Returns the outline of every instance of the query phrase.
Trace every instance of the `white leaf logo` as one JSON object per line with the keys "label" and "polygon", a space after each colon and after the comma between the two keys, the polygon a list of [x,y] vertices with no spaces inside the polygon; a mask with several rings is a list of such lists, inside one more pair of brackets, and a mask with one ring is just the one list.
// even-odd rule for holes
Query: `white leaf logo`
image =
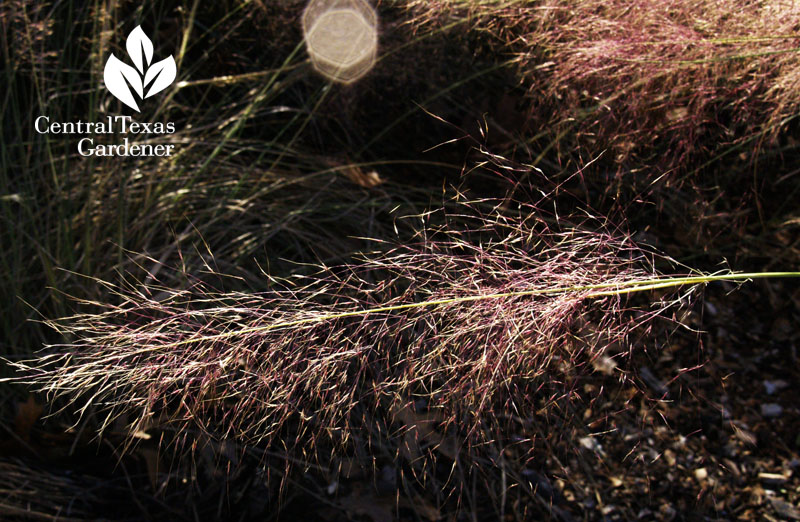
{"label": "white leaf logo", "polygon": [[105,66],[104,73],[104,82],[109,91],[124,104],[138,112],[140,111],[134,92],[141,101],[165,89],[175,80],[177,71],[173,55],[156,63],[151,65],[153,54],[153,44],[143,31],[139,25],[129,34],[126,43],[126,50],[136,68],[126,64],[120,60],[112,53]]}
{"label": "white leaf logo", "polygon": [[106,86],[111,93],[126,105],[138,112],[139,108],[128,86],[127,80],[141,99],[142,97],[143,88],[141,78],[135,69],[119,60],[112,54],[107,61],[104,72],[104,81]]}
{"label": "white leaf logo", "polygon": [[149,65],[152,59],[153,53],[153,44],[143,31],[139,25],[129,35],[126,42],[126,47],[127,51],[140,73],[144,75],[145,66],[143,56],[146,60],[146,64]]}
{"label": "white leaf logo", "polygon": [[144,82],[145,86],[150,85],[148,92],[144,97],[147,98],[163,90],[173,82],[176,76],[176,64],[171,54],[169,57],[151,66],[145,75]]}

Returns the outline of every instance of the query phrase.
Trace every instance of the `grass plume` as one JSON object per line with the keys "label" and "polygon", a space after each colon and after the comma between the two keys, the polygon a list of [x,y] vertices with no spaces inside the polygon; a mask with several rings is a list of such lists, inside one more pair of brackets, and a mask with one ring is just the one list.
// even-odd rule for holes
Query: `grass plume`
{"label": "grass plume", "polygon": [[[449,0],[436,2],[408,2],[414,24],[422,30],[456,23],[505,41],[507,51],[516,57],[520,74],[532,96],[531,121],[542,121],[549,128],[544,141],[556,136],[578,138],[573,144],[591,153],[609,146],[615,153],[614,160],[621,162],[635,158],[635,166],[683,169],[699,157],[708,160],[716,154],[757,137],[760,144],[771,143],[798,113],[797,91],[800,86],[800,62],[797,51],[800,8],[791,1],[747,2],[695,0],[674,2],[622,0],[613,4],[592,0],[569,2],[563,0],[468,2]],[[661,150],[671,151],[666,157],[656,155]]]}
{"label": "grass plume", "polygon": [[502,403],[504,411],[529,409],[536,390],[559,383],[568,388],[571,374],[602,355],[612,345],[626,347],[613,356],[625,354],[629,334],[665,310],[666,302],[640,315],[626,313],[626,294],[725,280],[759,277],[765,274],[699,275],[666,279],[657,276],[647,255],[628,239],[574,229],[554,233],[523,206],[514,218],[497,213],[482,217],[460,216],[469,226],[425,227],[414,244],[383,245],[382,251],[339,267],[318,266],[313,274],[273,280],[271,291],[254,293],[220,291],[211,283],[184,273],[192,283],[183,291],[159,285],[157,275],[149,282],[118,285],[100,281],[117,303],[90,303],[101,309],[48,323],[71,342],[51,346],[51,354],[14,365],[25,373],[24,380],[52,396],[65,396],[105,414],[101,429],[122,413],[132,417],[131,434],[166,423],[250,442],[284,437],[290,428],[300,445],[310,447],[326,433],[342,443],[356,424],[353,414],[366,408],[379,415],[394,411],[416,397],[442,413],[443,427],[469,434]]}

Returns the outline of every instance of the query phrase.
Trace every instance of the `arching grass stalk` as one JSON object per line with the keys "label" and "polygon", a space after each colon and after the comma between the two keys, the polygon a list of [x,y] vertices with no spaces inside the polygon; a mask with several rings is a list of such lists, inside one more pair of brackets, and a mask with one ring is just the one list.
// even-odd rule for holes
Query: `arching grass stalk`
{"label": "arching grass stalk", "polygon": [[616,283],[607,283],[512,292],[467,296],[448,299],[433,300],[325,315],[316,317],[268,325],[268,326],[235,332],[228,332],[211,337],[188,339],[169,346],[170,347],[201,341],[210,341],[244,333],[255,333],[282,328],[288,328],[310,323],[350,317],[364,316],[375,313],[394,312],[415,308],[433,307],[444,305],[503,298],[563,294],[561,293],[591,291],[582,298],[592,299],[607,296],[615,296],[651,290],[673,288],[682,286],[703,284],[721,281],[745,281],[755,279],[782,278],[800,277],[800,272],[750,272],[746,273],[727,272],[695,276],[686,276],[627,281]]}

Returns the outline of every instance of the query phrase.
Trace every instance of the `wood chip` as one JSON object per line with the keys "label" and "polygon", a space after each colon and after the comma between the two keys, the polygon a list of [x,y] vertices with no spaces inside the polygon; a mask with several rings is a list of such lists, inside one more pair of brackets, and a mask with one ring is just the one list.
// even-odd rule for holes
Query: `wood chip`
{"label": "wood chip", "polygon": [[762,473],[764,472],[758,474],[758,477],[761,482],[767,485],[775,486],[779,486],[784,484],[787,482],[787,478],[783,474],[769,473]]}

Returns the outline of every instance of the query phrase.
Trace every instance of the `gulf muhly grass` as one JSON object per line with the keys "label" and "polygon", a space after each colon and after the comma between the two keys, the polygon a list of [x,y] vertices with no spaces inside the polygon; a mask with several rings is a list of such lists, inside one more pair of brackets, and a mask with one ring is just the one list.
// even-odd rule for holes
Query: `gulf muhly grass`
{"label": "gulf muhly grass", "polygon": [[[455,0],[438,2],[408,2],[414,26],[425,32],[432,27],[447,28],[457,21],[459,28],[487,33],[506,43],[503,50],[513,57],[518,74],[530,97],[526,130],[516,144],[531,147],[536,163],[568,158],[594,157],[599,149],[611,149],[606,159],[622,171],[640,172],[642,185],[674,169],[669,186],[674,187],[677,179],[702,186],[711,166],[727,171],[745,155],[742,172],[756,164],[761,153],[787,149],[779,136],[793,126],[798,112],[797,91],[800,84],[800,61],[797,50],[800,9],[791,1],[754,3],[693,1],[687,2],[608,2],[514,1],[466,2]],[[728,183],[744,181],[723,178]]]}
{"label": "gulf muhly grass", "polygon": [[[380,251],[339,267],[316,266],[311,273],[281,279],[262,274],[269,290],[258,292],[225,291],[223,274],[182,273],[188,284],[180,289],[161,284],[159,279],[174,280],[167,267],[141,281],[110,282],[91,279],[114,298],[101,303],[77,300],[93,310],[47,322],[66,342],[54,344],[34,359],[10,363],[22,373],[18,379],[55,400],[63,398],[81,413],[92,412],[100,434],[123,419],[129,436],[147,436],[148,431],[172,430],[179,441],[198,434],[249,445],[282,446],[294,454],[311,455],[320,449],[341,448],[382,426],[390,440],[417,428],[402,412],[423,410],[433,415],[432,429],[451,434],[465,453],[488,443],[485,429],[509,415],[548,414],[547,402],[569,395],[578,378],[601,359],[627,359],[636,348],[631,336],[644,335],[656,317],[668,318],[689,293],[675,300],[654,292],[715,282],[800,275],[796,273],[725,273],[664,277],[655,272],[655,258],[629,240],[596,230],[570,228],[557,232],[535,215],[534,208],[522,205],[514,212],[466,213],[446,218],[442,227],[423,226],[414,242],[381,245]],[[647,291],[651,297],[649,306],[631,307],[628,295]]]}
{"label": "gulf muhly grass", "polygon": [[[382,461],[396,463],[401,478],[394,493],[415,504],[418,518],[424,497],[481,514],[481,494],[495,495],[485,517],[506,513],[512,495],[528,495],[551,515],[543,494],[523,483],[536,445],[568,434],[571,402],[596,400],[579,387],[597,366],[613,361],[613,377],[627,380],[632,374],[624,362],[635,355],[660,320],[681,323],[679,313],[705,283],[797,275],[796,273],[694,273],[639,245],[605,222],[577,219],[595,189],[583,170],[566,182],[588,179],[589,189],[572,193],[563,178],[607,146],[614,152],[595,165],[615,176],[615,167],[629,165],[635,175],[679,166],[687,172],[694,153],[708,163],[731,157],[730,151],[755,151],[780,133],[797,111],[796,11],[780,2],[753,7],[757,17],[736,10],[732,3],[624,4],[604,8],[595,2],[423,2],[380,3],[381,37],[377,67],[356,85],[341,89],[312,75],[295,22],[305,2],[184,2],[179,11],[152,4],[9,1],[0,6],[5,82],[2,150],[0,150],[0,347],[18,373],[2,389],[42,391],[59,414],[51,422],[118,443],[152,440],[193,453],[174,452],[172,492],[194,482],[196,467],[204,457],[210,482],[221,484],[235,476],[214,474],[231,446],[268,464],[266,472],[291,482],[289,468],[343,472],[344,462],[356,455],[376,471]],[[179,65],[176,85],[146,114],[153,121],[175,121],[178,131],[165,140],[180,147],[175,158],[124,161],[77,158],[73,141],[35,133],[30,125],[38,113],[60,121],[100,119],[106,110],[119,111],[100,88],[104,59],[141,22],[161,53],[174,53]],[[530,96],[521,127],[504,127],[504,121],[488,120],[508,139],[495,156],[482,147],[475,169],[444,146],[419,153],[444,140],[430,126],[440,107],[456,107],[449,116],[472,118],[497,88]],[[444,186],[475,183],[494,195],[532,181],[539,196],[529,202],[478,200],[434,204]],[[198,517],[199,494],[187,510]],[[667,210],[679,215],[691,202]],[[512,468],[509,447],[521,466]]]}

